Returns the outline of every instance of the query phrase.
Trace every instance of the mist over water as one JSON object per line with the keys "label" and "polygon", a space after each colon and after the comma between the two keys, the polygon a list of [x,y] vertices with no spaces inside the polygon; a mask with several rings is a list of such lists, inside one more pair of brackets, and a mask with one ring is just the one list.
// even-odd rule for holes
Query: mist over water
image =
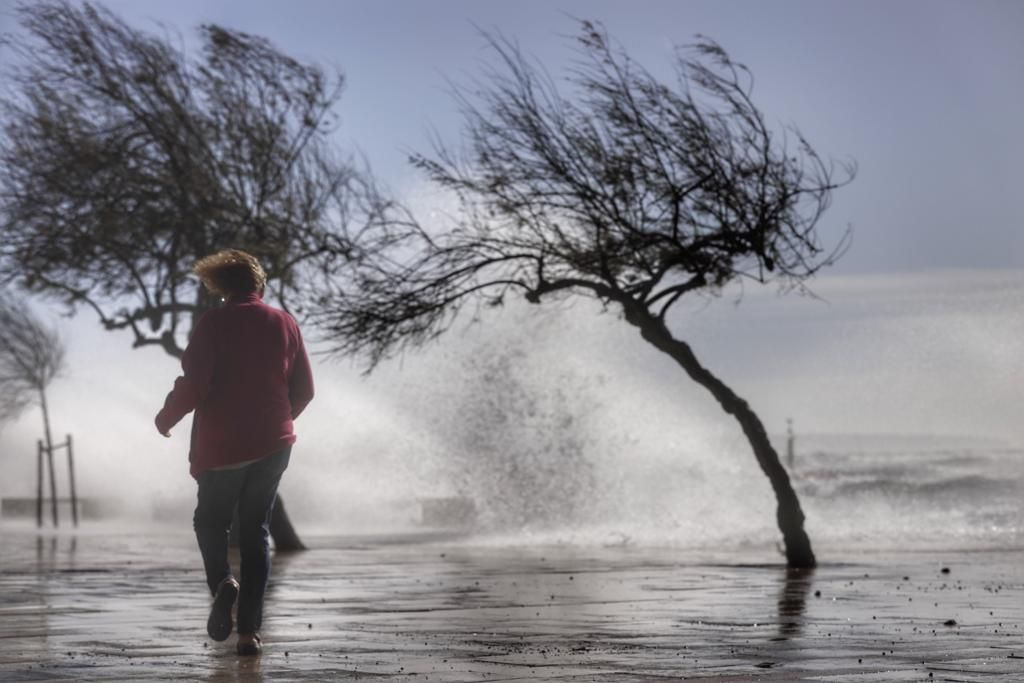
{"label": "mist over water", "polygon": [[854,440],[833,438],[819,440],[832,446],[830,450],[815,450],[806,455],[796,473],[795,482],[811,518],[810,531],[818,531],[823,540],[864,547],[934,549],[953,547],[1021,547],[1024,543],[1024,451],[975,440],[930,439],[926,438],[876,440],[857,446]]}
{"label": "mist over water", "polygon": [[[367,378],[347,361],[320,364],[317,398],[297,424],[299,439],[281,491],[301,531],[353,533],[420,528],[424,500],[449,497],[473,502],[472,543],[658,544],[685,547],[773,546],[777,541],[773,495],[739,428],[707,394],[614,314],[586,301],[573,306],[531,306],[517,302],[486,314],[484,325],[459,326],[432,347],[385,364]],[[753,405],[784,453],[785,419],[795,418],[798,456],[793,474],[813,541],[820,546],[919,547],[1019,545],[1024,539],[1024,458],[1018,400],[1024,374],[1018,361],[1024,348],[1023,276],[1016,273],[985,275],[961,273],[922,276],[823,278],[815,290],[829,302],[748,291],[739,307],[731,304],[732,293],[708,305],[697,303],[671,323],[707,365]],[[148,522],[155,515],[188,529],[195,487],[187,475],[187,418],[167,441],[156,435],[151,419],[178,371],[174,361],[150,350],[130,352],[125,339],[99,331],[92,320],[75,320],[70,376],[54,387],[55,430],[75,433],[80,495],[116,498],[125,512]],[[0,433],[0,495],[33,493],[35,413]]]}

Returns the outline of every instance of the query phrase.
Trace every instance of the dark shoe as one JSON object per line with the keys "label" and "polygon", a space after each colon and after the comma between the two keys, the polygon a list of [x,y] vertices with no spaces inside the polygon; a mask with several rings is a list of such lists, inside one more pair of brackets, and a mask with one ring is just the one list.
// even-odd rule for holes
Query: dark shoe
{"label": "dark shoe", "polygon": [[259,655],[262,649],[261,640],[258,634],[250,635],[239,635],[239,639],[237,645],[237,654],[241,656],[250,656]]}
{"label": "dark shoe", "polygon": [[219,586],[210,611],[207,626],[208,635],[215,641],[224,641],[229,637],[233,629],[232,614],[232,608],[237,598],[239,591],[239,583],[232,577],[228,577],[222,581]]}

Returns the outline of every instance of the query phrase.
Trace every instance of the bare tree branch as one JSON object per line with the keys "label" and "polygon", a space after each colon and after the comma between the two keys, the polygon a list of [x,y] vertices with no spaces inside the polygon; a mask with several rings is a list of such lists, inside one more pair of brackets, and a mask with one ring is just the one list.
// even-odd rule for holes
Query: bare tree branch
{"label": "bare tree branch", "polygon": [[258,256],[268,273],[271,293],[296,314],[311,307],[310,281],[335,276],[351,232],[359,233],[387,203],[364,169],[332,149],[328,138],[336,126],[335,110],[344,79],[281,53],[266,39],[213,25],[200,26],[201,51],[192,58],[166,36],[139,31],[97,4],[47,0],[19,5],[15,13],[25,31],[1,45],[12,57],[3,67],[11,95],[0,102],[0,279],[58,299],[71,307],[84,303],[96,311],[107,330],[132,329],[135,346],[155,344],[178,356],[191,323],[213,302],[189,273],[194,261],[222,247],[242,248]]}
{"label": "bare tree branch", "polygon": [[852,180],[855,166],[827,164],[795,129],[776,134],[751,100],[752,76],[717,44],[705,38],[677,52],[675,88],[662,83],[618,48],[598,25],[582,21],[576,60],[566,75],[570,91],[566,95],[508,39],[486,35],[498,64],[468,88],[453,87],[465,119],[466,148],[457,151],[436,141],[434,155],[413,154],[411,162],[459,200],[461,215],[434,233],[410,220],[399,225],[387,219],[372,223],[358,237],[342,283],[330,283],[315,316],[340,353],[367,351],[372,364],[406,346],[422,344],[444,331],[470,297],[497,306],[511,287],[531,299],[571,291],[603,300],[640,305],[661,321],[684,295],[716,291],[736,279],[775,280],[785,287],[797,287],[844,253],[848,233],[830,250],[821,244],[816,228],[834,189]]}

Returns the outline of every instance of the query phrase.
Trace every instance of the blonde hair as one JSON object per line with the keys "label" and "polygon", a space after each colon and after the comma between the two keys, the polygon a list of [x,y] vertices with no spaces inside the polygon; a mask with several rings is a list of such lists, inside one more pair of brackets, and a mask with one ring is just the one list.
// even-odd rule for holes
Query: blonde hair
{"label": "blonde hair", "polygon": [[193,270],[210,292],[225,299],[254,292],[262,292],[266,283],[266,274],[258,260],[249,253],[235,249],[226,249],[204,257],[195,263]]}

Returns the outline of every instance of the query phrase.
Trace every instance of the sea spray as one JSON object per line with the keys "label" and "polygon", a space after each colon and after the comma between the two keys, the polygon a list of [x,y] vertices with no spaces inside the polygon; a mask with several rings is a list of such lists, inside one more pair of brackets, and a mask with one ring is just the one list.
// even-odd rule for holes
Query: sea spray
{"label": "sea spray", "polygon": [[594,435],[588,425],[593,399],[587,387],[588,379],[554,367],[542,379],[530,364],[526,349],[502,339],[483,342],[461,357],[457,374],[440,397],[447,409],[437,422],[447,436],[441,474],[449,481],[456,494],[471,501],[477,513],[474,521],[477,529],[491,531],[523,531],[579,525],[591,514],[596,494],[593,465],[587,454],[592,451]]}

